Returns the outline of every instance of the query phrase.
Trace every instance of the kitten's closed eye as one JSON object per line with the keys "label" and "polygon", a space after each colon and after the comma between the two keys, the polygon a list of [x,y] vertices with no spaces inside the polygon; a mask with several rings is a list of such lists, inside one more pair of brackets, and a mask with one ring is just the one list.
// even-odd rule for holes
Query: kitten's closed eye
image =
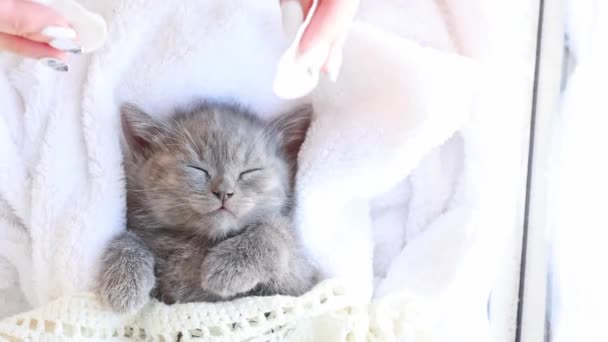
{"label": "kitten's closed eye", "polygon": [[243,179],[241,180],[248,178],[248,176],[250,176],[262,170],[262,168],[253,168],[255,169],[251,169],[241,172],[239,176],[239,179]]}
{"label": "kitten's closed eye", "polygon": [[210,175],[208,171],[200,167],[193,165],[187,165],[189,168],[194,169],[200,171],[205,174],[206,177],[209,178],[210,178]]}

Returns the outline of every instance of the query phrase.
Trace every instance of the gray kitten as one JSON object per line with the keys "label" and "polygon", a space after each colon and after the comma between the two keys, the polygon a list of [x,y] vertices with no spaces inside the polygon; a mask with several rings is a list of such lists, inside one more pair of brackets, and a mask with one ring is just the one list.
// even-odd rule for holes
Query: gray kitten
{"label": "gray kitten", "polygon": [[140,308],[152,294],[165,303],[226,300],[249,295],[301,295],[313,286],[316,272],[299,243],[290,218],[290,210],[297,155],[311,120],[311,108],[304,108],[266,123],[240,107],[228,104],[204,103],[187,110],[179,110],[169,120],[161,121],[154,119],[133,105],[128,104],[121,107],[123,128],[130,152],[125,158],[127,181],[128,230],[111,242],[103,258],[99,284],[102,299],[116,311],[124,312]]}

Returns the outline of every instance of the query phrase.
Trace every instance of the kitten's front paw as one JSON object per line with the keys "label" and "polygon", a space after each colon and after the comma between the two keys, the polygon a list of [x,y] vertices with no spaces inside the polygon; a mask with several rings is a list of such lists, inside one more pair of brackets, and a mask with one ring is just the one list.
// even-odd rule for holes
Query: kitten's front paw
{"label": "kitten's front paw", "polygon": [[155,284],[154,267],[154,260],[146,251],[127,249],[122,250],[122,244],[119,248],[110,248],[104,257],[102,265],[102,271],[99,278],[99,290],[102,301],[108,305],[114,310],[121,313],[130,312],[141,308],[150,298],[150,293]]}
{"label": "kitten's front paw", "polygon": [[203,262],[202,269],[202,287],[206,290],[225,299],[231,298],[241,294],[244,294],[254,289],[261,281],[261,274],[247,258],[237,253],[222,253],[222,249],[217,251],[213,251],[208,254]]}
{"label": "kitten's front paw", "polygon": [[115,311],[121,313],[131,312],[140,309],[150,299],[149,293],[152,288],[144,284],[128,284],[125,283],[121,284],[106,284],[100,288],[102,300]]}

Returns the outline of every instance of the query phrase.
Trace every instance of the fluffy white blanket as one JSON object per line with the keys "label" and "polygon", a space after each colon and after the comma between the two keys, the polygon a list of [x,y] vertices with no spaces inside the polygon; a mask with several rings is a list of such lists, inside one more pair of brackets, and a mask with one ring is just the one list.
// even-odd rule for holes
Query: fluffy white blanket
{"label": "fluffy white blanket", "polygon": [[[401,1],[385,2],[363,1],[360,18],[347,41],[342,72],[336,84],[323,81],[308,99],[316,107],[316,117],[299,159],[297,224],[310,253],[321,263],[326,276],[344,278],[362,301],[397,291],[406,290],[431,301],[440,316],[458,313],[443,300],[449,293],[458,294],[450,305],[468,304],[482,321],[495,270],[486,262],[496,256],[514,221],[515,180],[518,165],[518,120],[527,89],[519,89],[528,79],[520,59],[494,58],[501,53],[487,39],[502,39],[507,27],[488,23],[514,9],[530,8],[523,1],[497,8],[470,0],[451,6],[443,2]],[[108,240],[123,229],[125,208],[118,105],[131,100],[157,116],[168,115],[173,107],[201,97],[235,99],[269,118],[296,104],[279,100],[271,91],[277,60],[289,43],[282,34],[278,1],[254,2],[239,0],[206,1],[118,0],[82,0],[82,4],[106,18],[110,42],[95,54],[71,58],[72,70],[67,74],[58,73],[34,62],[2,55],[0,81],[0,234],[0,286],[14,292],[16,283],[28,304],[35,307],[55,298],[92,288],[100,254]],[[514,95],[514,102],[495,109],[503,88]],[[471,18],[487,18],[470,27]],[[468,331],[467,325],[458,323],[457,330]],[[16,308],[6,304],[5,314]],[[422,47],[408,37],[431,47]],[[468,54],[474,61],[458,55]]]}

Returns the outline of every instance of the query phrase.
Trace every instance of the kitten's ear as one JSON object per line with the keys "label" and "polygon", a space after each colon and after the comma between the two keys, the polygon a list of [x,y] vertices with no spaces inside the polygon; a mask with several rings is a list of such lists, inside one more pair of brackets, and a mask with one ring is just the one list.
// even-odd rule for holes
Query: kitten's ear
{"label": "kitten's ear", "polygon": [[269,126],[270,135],[277,137],[282,151],[292,166],[295,166],[300,149],[306,137],[308,129],[311,123],[313,115],[313,110],[312,105],[305,105],[289,113],[280,116],[272,121]]}
{"label": "kitten's ear", "polygon": [[124,134],[131,151],[135,156],[139,156],[146,157],[152,149],[154,143],[162,133],[162,124],[160,123],[134,104],[130,103],[125,103],[120,107],[121,115],[121,120]]}

